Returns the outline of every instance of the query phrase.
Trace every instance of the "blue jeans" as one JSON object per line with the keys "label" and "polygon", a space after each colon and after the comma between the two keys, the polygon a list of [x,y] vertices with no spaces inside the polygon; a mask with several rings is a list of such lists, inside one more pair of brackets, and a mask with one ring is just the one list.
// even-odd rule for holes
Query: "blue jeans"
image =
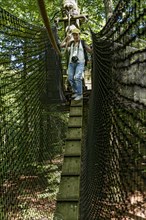
{"label": "blue jeans", "polygon": [[77,95],[82,95],[82,75],[84,71],[84,66],[85,66],[84,62],[80,63],[69,63],[68,68],[68,79],[73,90]]}

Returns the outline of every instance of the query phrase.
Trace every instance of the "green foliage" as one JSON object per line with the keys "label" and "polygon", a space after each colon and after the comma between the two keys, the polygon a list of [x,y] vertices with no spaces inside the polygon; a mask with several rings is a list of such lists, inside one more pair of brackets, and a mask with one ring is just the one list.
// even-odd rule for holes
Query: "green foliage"
{"label": "green foliage", "polygon": [[[41,25],[43,24],[39,9],[37,2],[37,0],[36,1],[26,0],[21,1],[13,0],[13,8],[12,6],[12,2],[8,0],[2,1],[4,0],[0,0],[0,4],[2,8],[3,8],[14,15],[30,23]],[[96,31],[99,31],[105,24],[105,8],[104,1],[102,0],[79,0],[78,3],[81,13],[85,14],[84,13],[89,15],[89,19],[88,23],[84,23],[82,26],[83,30],[86,32],[89,27]],[[45,0],[46,9],[48,14],[48,16],[52,23],[52,25],[54,21],[53,19],[57,17],[62,17],[62,10],[63,0],[55,0],[57,1],[49,0]],[[114,8],[116,4],[117,4],[118,0],[113,0]],[[64,25],[61,25],[61,30],[63,26]]]}
{"label": "green foliage", "polygon": [[37,4],[37,1],[33,1],[29,0],[27,1],[25,0],[21,1],[13,0],[13,4],[12,1],[7,1],[0,0],[0,4],[2,8],[3,8],[14,15],[24,20],[29,22],[30,23],[35,23],[40,22],[41,18],[41,16],[40,16]]}
{"label": "green foliage", "polygon": [[[88,14],[89,18],[89,19],[88,23],[87,23],[90,28],[96,31],[99,31],[105,23],[105,16],[103,0],[94,0],[96,1],[92,0],[90,1],[88,0],[84,0],[86,1],[80,1],[79,6],[81,8],[81,12],[87,14]],[[85,26],[85,30],[86,28],[87,30],[86,25],[83,24],[83,28]]]}
{"label": "green foliage", "polygon": [[[39,12],[39,8],[37,2],[38,1],[30,1],[32,0],[27,1],[25,0],[21,1],[13,0],[13,8],[12,6],[12,2],[8,0],[2,1],[4,0],[0,0],[1,7],[8,11],[14,15],[30,23],[32,23],[42,25],[42,20],[41,16]],[[88,25],[84,24],[83,29],[87,30],[88,26],[92,28],[97,30],[97,28],[100,29],[104,24],[105,18],[103,1],[101,0],[79,0],[78,3],[81,10],[81,13],[85,13],[89,14],[89,20]],[[63,0],[58,0],[54,1],[46,0],[45,2],[47,11],[49,18],[52,22],[52,25],[54,21],[52,19],[55,17],[62,17],[62,11],[61,11]]]}
{"label": "green foliage", "polygon": [[[39,8],[37,2],[37,0],[33,1],[29,0],[25,0],[21,1],[13,0],[13,8],[12,6],[12,2],[8,0],[5,1],[1,0],[0,1],[0,3],[1,7],[8,11],[10,13],[21,19],[22,19],[30,23],[37,24],[37,25],[41,25],[43,24],[41,14],[40,16]],[[46,7],[48,14],[49,18],[51,19],[58,10],[60,10],[60,5],[61,1],[60,0],[52,1],[46,0]]]}
{"label": "green foliage", "polygon": [[[94,32],[99,32],[105,24],[106,17],[105,14],[105,10],[104,1],[102,0],[78,0],[78,5],[80,9],[80,13],[83,14],[88,14],[89,17],[87,22],[82,22],[81,27],[83,38],[89,43],[91,43],[90,36],[90,27]],[[21,1],[13,0],[13,8],[11,1],[7,0],[3,1],[4,0],[0,0],[1,7],[5,9],[14,15],[30,23],[36,24],[40,26],[44,25],[40,14],[39,9],[37,2],[37,0],[35,1],[28,0],[28,1],[25,0]],[[62,10],[63,0],[55,0],[57,1],[49,0],[45,0],[45,3],[48,16],[50,21],[53,26],[54,22],[54,18],[62,18]],[[64,37],[64,24],[59,22],[58,27],[58,33],[61,39],[65,38]],[[115,6],[118,1],[119,0],[115,0],[114,2]]]}

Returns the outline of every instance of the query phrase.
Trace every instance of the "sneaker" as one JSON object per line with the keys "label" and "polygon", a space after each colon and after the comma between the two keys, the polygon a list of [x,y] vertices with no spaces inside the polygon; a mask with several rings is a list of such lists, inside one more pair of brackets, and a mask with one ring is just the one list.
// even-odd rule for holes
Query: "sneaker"
{"label": "sneaker", "polygon": [[76,93],[72,95],[71,98],[76,98],[78,95]]}
{"label": "sneaker", "polygon": [[74,100],[77,101],[82,99],[83,97],[83,95],[79,95],[75,97]]}

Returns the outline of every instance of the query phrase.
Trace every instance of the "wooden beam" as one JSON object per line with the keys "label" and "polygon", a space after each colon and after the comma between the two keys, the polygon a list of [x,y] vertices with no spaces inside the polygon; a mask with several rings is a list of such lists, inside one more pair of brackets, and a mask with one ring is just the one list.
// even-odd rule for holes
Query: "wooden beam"
{"label": "wooden beam", "polygon": [[[71,20],[72,21],[73,20],[80,19],[84,19],[88,18],[88,14],[82,14],[80,15],[71,17],[70,21]],[[66,17],[59,19],[55,19],[55,22],[63,22],[68,21],[68,17]]]}

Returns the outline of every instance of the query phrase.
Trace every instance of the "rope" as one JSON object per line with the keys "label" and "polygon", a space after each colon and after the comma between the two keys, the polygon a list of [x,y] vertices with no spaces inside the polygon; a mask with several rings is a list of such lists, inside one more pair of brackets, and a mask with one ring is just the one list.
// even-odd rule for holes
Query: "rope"
{"label": "rope", "polygon": [[47,15],[45,6],[44,1],[45,0],[38,0],[38,4],[40,9],[41,15],[45,25],[48,32],[49,38],[51,42],[52,45],[56,51],[59,55],[60,57],[61,55],[60,51],[57,45],[54,37],[52,32],[50,22]]}
{"label": "rope", "polygon": [[70,19],[71,17],[69,12],[68,17],[68,33],[70,30]]}

